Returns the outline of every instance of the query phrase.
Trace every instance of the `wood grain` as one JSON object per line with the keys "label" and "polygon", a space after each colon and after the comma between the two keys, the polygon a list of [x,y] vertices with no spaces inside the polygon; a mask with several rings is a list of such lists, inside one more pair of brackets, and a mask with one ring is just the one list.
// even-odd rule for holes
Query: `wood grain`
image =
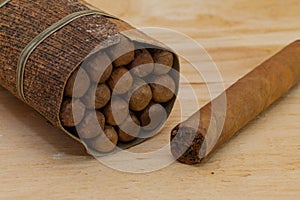
{"label": "wood grain", "polygon": [[[297,199],[300,194],[300,122],[300,86],[299,84],[278,102],[245,128],[238,135],[225,145],[204,164],[194,167],[176,163],[158,171],[139,175],[119,172],[106,167],[85,153],[83,147],[50,125],[34,111],[8,93],[7,91],[0,87],[0,199],[147,199]],[[205,47],[219,68],[226,86],[228,86],[287,44],[299,38],[300,27],[299,18],[300,3],[296,0],[278,1],[274,0],[264,1],[229,0],[225,2],[220,0],[211,1],[197,0],[181,1],[177,0],[127,1],[89,0],[88,2],[124,19],[136,26],[156,26],[170,28],[185,33]],[[160,147],[168,143],[170,131],[181,119],[178,103],[166,126],[158,136],[137,147],[134,151],[149,151]],[[210,98],[203,80],[196,76],[190,65],[182,60],[182,72],[193,84],[200,106],[204,105]],[[193,110],[192,106],[185,106],[182,118],[186,118]],[[182,91],[186,91],[187,83],[182,82]],[[192,103],[191,98],[186,97],[185,102]],[[186,49],[192,54],[194,49]],[[222,84],[218,82],[210,84]]]}

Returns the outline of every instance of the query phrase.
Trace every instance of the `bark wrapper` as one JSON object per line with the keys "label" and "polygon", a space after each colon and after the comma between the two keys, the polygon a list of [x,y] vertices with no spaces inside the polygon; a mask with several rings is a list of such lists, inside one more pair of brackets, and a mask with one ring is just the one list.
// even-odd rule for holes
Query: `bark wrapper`
{"label": "bark wrapper", "polygon": [[[78,137],[73,135],[62,127],[59,115],[64,93],[65,86],[70,76],[80,65],[91,54],[104,49],[120,42],[122,31],[129,30],[134,30],[133,32],[125,36],[132,41],[162,48],[165,48],[164,45],[147,36],[123,21],[98,14],[94,14],[78,18],[57,31],[41,43],[33,52],[26,63],[24,77],[24,94],[27,104],[37,111],[55,126],[59,128],[72,137],[79,141]],[[56,22],[73,13],[91,9],[90,7],[75,0],[12,0],[0,8],[0,84],[18,98],[16,81],[17,73],[17,65],[18,59],[22,51],[32,39]],[[167,110],[169,114],[175,102],[172,102]],[[179,70],[178,60],[176,59],[174,69]]]}

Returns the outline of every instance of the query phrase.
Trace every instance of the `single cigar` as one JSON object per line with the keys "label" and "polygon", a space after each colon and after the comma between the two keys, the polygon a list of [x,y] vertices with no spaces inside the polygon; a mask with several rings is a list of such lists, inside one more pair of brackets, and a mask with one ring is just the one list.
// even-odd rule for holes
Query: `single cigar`
{"label": "single cigar", "polygon": [[128,66],[132,74],[138,77],[145,77],[152,73],[154,68],[154,62],[152,57],[150,53],[145,49],[140,49],[135,51],[135,57],[133,62]]}
{"label": "single cigar", "polygon": [[90,111],[86,112],[85,116],[81,123],[75,128],[77,128],[77,132],[80,137],[81,138],[85,139],[89,139],[94,138],[98,136],[104,132],[105,124],[105,118],[103,114],[99,111]]}
{"label": "single cigar", "polygon": [[105,115],[106,121],[109,124],[113,126],[119,125],[123,123],[123,122],[127,117],[129,113],[128,103],[120,97],[114,96],[111,101],[104,109],[103,114]]}
{"label": "single cigar", "polygon": [[[71,76],[67,82],[64,93],[66,95],[64,96],[70,97],[79,98],[83,96],[89,88],[90,84],[90,79],[88,75],[84,69],[80,68],[73,72]],[[76,84],[75,86],[75,82],[76,80]]]}
{"label": "single cigar", "polygon": [[150,78],[151,82],[150,85],[152,89],[153,99],[156,102],[160,103],[164,103],[170,101],[174,96],[175,91],[176,87],[175,83],[171,76],[167,74],[159,76],[157,74],[155,77],[155,75]]}
{"label": "single cigar", "polygon": [[131,63],[134,59],[135,54],[134,51],[135,48],[133,43],[129,41],[126,37],[121,35],[120,40],[121,38],[120,43],[117,44],[108,49],[107,52],[112,60],[113,60],[113,64],[116,68],[117,67],[125,66]]}
{"label": "single cigar", "polygon": [[173,65],[174,59],[174,57],[172,53],[168,51],[164,50],[163,50],[156,49],[151,52],[152,54],[153,59],[155,64],[154,65],[154,69],[153,73],[159,75],[167,74],[171,69]]}
{"label": "single cigar", "polygon": [[109,80],[108,79],[108,84],[112,91],[116,94],[123,94],[129,91],[133,83],[133,78],[128,70],[124,67],[120,67],[115,69],[114,69]]}
{"label": "single cigar", "polygon": [[107,153],[107,152],[111,152],[116,146],[118,142],[118,135],[114,128],[111,126],[106,126],[105,129],[104,134],[102,134],[99,136],[95,138],[90,141],[92,148],[100,152]]}
{"label": "single cigar", "polygon": [[150,131],[154,130],[164,123],[167,118],[167,114],[165,109],[162,105],[151,102],[149,106],[144,110],[141,112],[140,117],[141,127],[142,125],[143,130]]}
{"label": "single cigar", "polygon": [[83,118],[85,114],[85,105],[78,99],[74,99],[72,102],[72,98],[66,98],[63,102],[61,106],[60,114],[60,118],[62,125],[68,127],[72,127],[76,126],[80,123]]}
{"label": "single cigar", "polygon": [[103,83],[109,79],[111,75],[113,69],[112,62],[106,53],[102,52],[98,52],[98,53],[92,56],[87,60],[89,61],[84,62],[83,66],[86,70],[91,79],[94,83]]}
{"label": "single cigar", "polygon": [[91,109],[100,109],[107,105],[111,97],[111,93],[109,87],[105,84],[97,84],[99,85],[94,86],[96,85],[91,86],[87,93],[82,97],[82,101],[86,106],[86,108]]}
{"label": "single cigar", "polygon": [[128,94],[129,99],[129,106],[131,110],[136,111],[140,111],[146,108],[147,106],[150,102],[152,98],[152,93],[151,88],[146,82],[141,79],[135,77],[133,85]]}
{"label": "single cigar", "polygon": [[130,142],[134,140],[138,137],[140,130],[140,123],[138,119],[134,114],[132,111],[130,114],[124,122],[119,127],[117,133],[118,131],[119,141],[125,143]]}
{"label": "single cigar", "polygon": [[[171,150],[175,158],[184,163],[189,164],[196,164],[208,156],[233,136],[238,131],[262,112],[283,95],[300,80],[300,40],[291,44],[263,63],[234,84],[218,97],[199,110],[187,120],[173,129],[171,136]],[[226,98],[227,102],[222,101]]]}

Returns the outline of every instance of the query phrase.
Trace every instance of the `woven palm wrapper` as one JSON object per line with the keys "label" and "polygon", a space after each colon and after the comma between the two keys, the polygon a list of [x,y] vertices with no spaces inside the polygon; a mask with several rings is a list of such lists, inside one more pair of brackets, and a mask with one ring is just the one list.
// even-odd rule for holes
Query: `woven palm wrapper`
{"label": "woven palm wrapper", "polygon": [[[73,71],[77,69],[83,61],[97,49],[99,51],[116,44],[120,43],[120,34],[127,30],[131,30],[129,35],[124,35],[133,42],[141,44],[149,45],[154,48],[166,48],[164,45],[135,29],[127,23],[108,14],[102,13],[92,14],[80,17],[65,25],[61,28],[50,35],[33,50],[24,66],[24,78],[22,82],[24,98],[18,93],[17,74],[18,60],[22,51],[36,36],[60,20],[73,13],[82,11],[91,10],[91,7],[74,0],[12,0],[6,2],[2,0],[0,11],[0,53],[0,84],[18,98],[22,99],[27,104],[33,108],[54,125],[76,140],[82,142],[77,136],[72,134],[63,127],[60,121],[59,115],[66,84]],[[169,115],[175,101],[175,97],[165,108]],[[139,139],[131,143],[125,145],[121,148],[128,148],[145,140]],[[173,69],[179,71],[178,57],[175,57]],[[175,81],[178,89],[178,76]]]}

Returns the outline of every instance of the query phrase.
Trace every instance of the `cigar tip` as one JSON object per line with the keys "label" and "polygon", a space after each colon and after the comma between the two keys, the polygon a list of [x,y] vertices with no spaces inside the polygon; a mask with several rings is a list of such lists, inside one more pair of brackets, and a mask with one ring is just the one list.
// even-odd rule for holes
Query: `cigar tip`
{"label": "cigar tip", "polygon": [[200,130],[195,130],[194,128],[182,126],[179,125],[173,129],[171,133],[171,151],[175,159],[176,159],[180,162],[191,165],[200,163],[203,158],[202,157],[203,152],[200,152],[202,145],[205,145],[203,134],[198,131]]}

